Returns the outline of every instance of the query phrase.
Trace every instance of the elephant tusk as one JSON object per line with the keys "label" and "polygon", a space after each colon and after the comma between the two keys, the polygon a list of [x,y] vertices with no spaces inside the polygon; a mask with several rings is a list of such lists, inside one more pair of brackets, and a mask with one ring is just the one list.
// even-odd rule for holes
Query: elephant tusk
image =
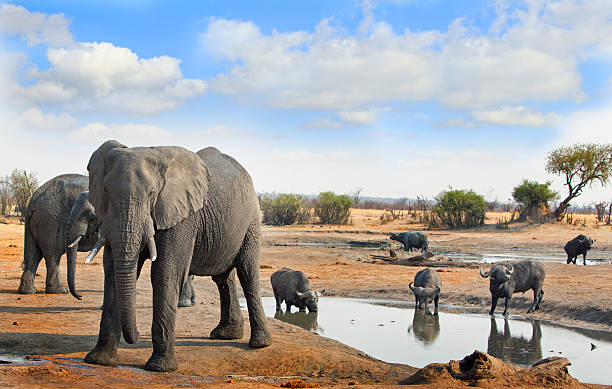
{"label": "elephant tusk", "polygon": [[88,256],[86,257],[85,262],[86,264],[91,262],[90,261],[98,254],[100,248],[104,245],[106,239],[102,236],[100,236]]}
{"label": "elephant tusk", "polygon": [[73,242],[68,245],[68,248],[72,248],[79,243],[79,242],[82,238],[82,235],[81,235],[77,237]]}
{"label": "elephant tusk", "polygon": [[156,260],[157,256],[157,252],[154,238],[151,236],[148,241],[148,245],[150,257],[152,262]]}

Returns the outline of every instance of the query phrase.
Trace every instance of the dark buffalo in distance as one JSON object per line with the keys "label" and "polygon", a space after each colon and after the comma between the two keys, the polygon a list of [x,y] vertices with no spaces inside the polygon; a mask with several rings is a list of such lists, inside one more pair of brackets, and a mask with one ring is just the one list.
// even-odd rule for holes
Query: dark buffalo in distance
{"label": "dark buffalo in distance", "polygon": [[588,250],[590,250],[594,241],[588,237],[582,234],[580,234],[565,244],[564,248],[567,254],[567,264],[571,263],[576,264],[577,257],[582,254],[583,258],[583,263],[586,267],[586,257]]}
{"label": "dark buffalo in distance", "polygon": [[398,234],[392,233],[390,234],[389,238],[396,241],[401,243],[404,247],[404,251],[412,251],[413,248],[417,249],[421,249],[421,252],[428,251],[428,240],[426,235],[420,232],[403,232]]}
{"label": "dark buffalo in distance", "polygon": [[525,292],[531,289],[534,291],[534,301],[527,313],[533,312],[538,309],[544,293],[543,286],[545,275],[545,270],[542,264],[530,261],[522,261],[511,264],[496,264],[492,266],[489,272],[483,273],[481,268],[480,273],[482,277],[490,279],[490,290],[492,298],[491,308],[489,314],[493,315],[499,298],[505,298],[505,304],[504,315],[508,315],[508,306],[513,294],[520,292]]}

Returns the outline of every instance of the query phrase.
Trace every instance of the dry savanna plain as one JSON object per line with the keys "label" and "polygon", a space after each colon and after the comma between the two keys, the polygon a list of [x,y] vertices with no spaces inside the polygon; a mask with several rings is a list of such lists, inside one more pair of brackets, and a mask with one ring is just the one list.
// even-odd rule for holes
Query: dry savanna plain
{"label": "dry savanna plain", "polygon": [[[177,357],[180,369],[171,373],[151,373],[141,369],[151,353],[152,292],[147,263],[138,282],[137,317],[141,339],[134,345],[122,344],[119,353],[120,367],[105,367],[85,364],[82,357],[96,344],[103,293],[103,274],[100,254],[90,265],[82,263],[87,253],[79,253],[77,286],[84,299],[79,301],[70,295],[48,295],[44,293],[45,265],[41,261],[35,283],[38,294],[17,295],[23,257],[23,226],[15,219],[8,219],[0,225],[0,355],[27,356],[24,361],[0,363],[0,387],[78,387],[83,388],[116,387],[276,387],[284,385],[291,387],[393,387],[403,383],[427,388],[476,386],[485,387],[602,387],[580,382],[568,374],[566,358],[552,358],[533,368],[521,368],[501,361],[486,354],[475,354],[464,363],[458,363],[465,355],[457,355],[457,361],[433,360],[429,366],[421,370],[411,366],[380,361],[359,350],[276,319],[268,318],[274,341],[268,348],[252,349],[248,346],[248,316],[245,310],[245,338],[235,341],[210,340],[209,335],[219,320],[219,305],[217,288],[210,278],[196,278],[196,306],[177,310]],[[472,230],[427,230],[408,214],[383,223],[381,219],[384,211],[353,209],[350,226],[330,226],[313,224],[278,227],[263,226],[260,272],[262,296],[271,297],[270,274],[284,266],[306,272],[314,289],[325,289],[326,296],[390,300],[415,301],[408,286],[417,271],[427,266],[436,268],[442,277],[441,307],[461,307],[485,314],[491,305],[488,283],[478,272],[479,263],[459,260],[489,254],[513,253],[518,258],[558,258],[543,263],[546,270],[545,295],[540,309],[528,317],[574,327],[612,332],[612,227],[596,222],[588,216],[577,226],[560,223],[536,224],[510,224],[509,229],[497,230],[494,221],[507,215],[488,213],[485,227]],[[400,251],[399,244],[388,239],[388,232],[423,231],[429,237],[429,250],[435,255],[427,259],[410,259],[419,254]],[[581,232],[596,240],[587,258],[596,261],[588,266],[565,264],[564,244]],[[510,309],[512,314],[525,316],[532,298],[531,292],[514,296]],[[390,248],[399,258],[390,261]],[[65,280],[65,262],[62,258],[62,279]]]}

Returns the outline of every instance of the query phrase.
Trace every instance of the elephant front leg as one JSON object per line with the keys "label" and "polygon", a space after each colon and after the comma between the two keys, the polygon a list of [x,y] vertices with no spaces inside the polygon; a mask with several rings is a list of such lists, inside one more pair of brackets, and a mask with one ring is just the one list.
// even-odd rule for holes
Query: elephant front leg
{"label": "elephant front leg", "polygon": [[256,223],[252,224],[247,232],[242,246],[236,260],[236,266],[238,275],[247,303],[251,331],[251,335],[249,343],[251,347],[258,348],[265,347],[271,344],[272,339],[266,325],[266,317],[264,312],[260,293],[259,274],[259,234],[257,230],[259,227],[259,219]]}
{"label": "elephant front leg", "polygon": [[221,275],[211,277],[217,285],[219,291],[221,315],[219,324],[212,331],[210,335],[211,339],[239,339],[243,337],[244,321],[240,308],[239,303],[236,286],[235,275],[235,269],[231,270]]}
{"label": "elephant front leg", "polygon": [[50,256],[49,258],[45,258],[46,267],[47,271],[46,278],[46,288],[45,292],[48,294],[64,294],[68,293],[68,289],[61,283],[60,278],[59,264],[60,262],[60,256]]}
{"label": "elephant front leg", "polygon": [[103,262],[104,268],[104,300],[102,310],[98,340],[95,348],[86,355],[85,362],[90,363],[111,366],[117,366],[117,352],[120,335],[120,326],[114,274],[114,266],[110,247],[106,246],[104,252]]}
{"label": "elephant front leg", "polygon": [[24,270],[21,277],[20,285],[18,289],[18,293],[23,294],[35,294],[36,290],[34,285],[34,281],[38,266],[42,258],[42,254],[38,248],[25,247],[24,252],[25,250],[24,261]]}

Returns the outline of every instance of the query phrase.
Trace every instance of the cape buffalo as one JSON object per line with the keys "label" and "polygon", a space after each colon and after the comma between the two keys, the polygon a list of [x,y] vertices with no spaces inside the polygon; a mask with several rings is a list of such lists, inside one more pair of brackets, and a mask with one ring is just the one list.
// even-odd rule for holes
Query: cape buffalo
{"label": "cape buffalo", "polygon": [[281,311],[281,302],[285,301],[286,308],[286,312],[290,312],[292,304],[299,308],[299,311],[305,311],[307,307],[309,312],[316,312],[318,309],[318,300],[320,295],[326,291],[312,291],[309,280],[303,272],[284,267],[271,275],[271,283],[276,302],[276,310]]}
{"label": "cape buffalo", "polygon": [[594,241],[586,236],[581,234],[566,243],[564,247],[568,257],[567,260],[567,264],[573,263],[576,264],[576,260],[578,255],[583,254],[583,263],[586,267],[586,256],[588,251],[591,247]]}
{"label": "cape buffalo", "polygon": [[425,268],[416,273],[414,281],[409,284],[409,287],[415,295],[416,308],[426,308],[429,302],[434,301],[435,307],[437,310],[442,283],[440,275],[434,270],[430,268]]}
{"label": "cape buffalo", "polygon": [[397,241],[403,244],[405,251],[412,251],[413,248],[417,249],[421,249],[421,252],[428,251],[428,240],[426,235],[420,232],[404,232],[397,234],[391,233],[389,239]]}
{"label": "cape buffalo", "polygon": [[505,298],[505,304],[504,315],[508,315],[508,305],[513,294],[519,292],[524,292],[531,289],[534,291],[534,301],[527,313],[533,312],[538,309],[544,293],[543,289],[542,291],[545,275],[545,270],[542,264],[529,261],[523,261],[512,264],[496,264],[492,266],[489,272],[483,273],[481,268],[480,273],[482,277],[490,279],[490,290],[492,297],[492,302],[489,314],[493,315],[499,298]]}

